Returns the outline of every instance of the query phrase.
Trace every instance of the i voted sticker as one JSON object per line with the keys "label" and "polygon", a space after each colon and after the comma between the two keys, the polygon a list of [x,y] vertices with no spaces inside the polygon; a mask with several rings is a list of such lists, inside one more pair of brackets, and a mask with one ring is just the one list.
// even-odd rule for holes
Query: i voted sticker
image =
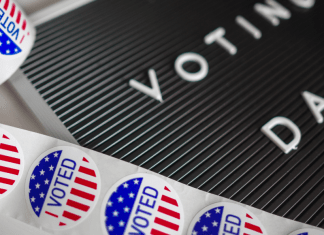
{"label": "i voted sticker", "polygon": [[12,0],[7,0],[3,1],[0,1],[0,56],[5,59],[12,59],[20,55],[30,44],[31,37],[27,23],[27,21],[22,12]]}
{"label": "i voted sticker", "polygon": [[15,138],[11,134],[4,130],[0,128],[0,200],[14,190],[21,178],[23,172],[24,166],[24,156],[21,148],[19,144]]}
{"label": "i voted sticker", "polygon": [[26,199],[29,205],[30,211],[41,226],[51,229],[64,229],[73,227],[85,219],[91,213],[97,202],[100,191],[100,176],[97,167],[91,158],[79,149],[72,147],[65,146],[51,149],[40,156],[33,164],[28,174],[26,185]]}
{"label": "i voted sticker", "polygon": [[223,202],[219,203],[216,203],[209,206],[200,211],[194,218],[189,227],[187,235],[211,235],[209,234],[218,235],[267,235],[267,234],[263,226],[256,216],[251,212],[245,208],[239,205],[232,203]]}
{"label": "i voted sticker", "polygon": [[308,228],[306,229],[301,229],[289,234],[290,235],[324,235],[324,232],[322,231]]}
{"label": "i voted sticker", "polygon": [[175,234],[182,234],[184,218],[183,207],[177,194],[173,188],[164,180],[156,176],[148,174],[135,174],[122,179],[113,186],[106,195],[102,205],[101,216],[101,223],[104,234],[114,235],[133,234],[150,234],[154,235]]}

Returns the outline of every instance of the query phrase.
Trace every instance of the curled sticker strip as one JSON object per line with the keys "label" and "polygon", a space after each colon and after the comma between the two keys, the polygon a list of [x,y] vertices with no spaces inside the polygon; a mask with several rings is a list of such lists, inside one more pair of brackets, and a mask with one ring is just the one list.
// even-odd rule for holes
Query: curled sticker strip
{"label": "curled sticker strip", "polygon": [[222,202],[220,203],[216,203],[209,206],[200,211],[194,218],[191,223],[188,230],[188,235],[211,235],[209,234],[218,235],[228,234],[257,235],[267,235],[267,233],[259,220],[252,212],[241,206],[233,203]]}
{"label": "curled sticker strip", "polygon": [[8,132],[0,128],[0,200],[14,190],[21,178],[23,172],[24,166],[24,156],[21,148],[19,144],[13,136]]}
{"label": "curled sticker strip", "polygon": [[105,234],[113,235],[132,234],[149,234],[153,235],[182,234],[184,219],[183,207],[177,194],[173,188],[165,181],[158,177],[153,175],[140,173],[128,176],[119,181],[110,189],[106,195],[102,205],[101,218],[102,229]]}
{"label": "curled sticker strip", "polygon": [[89,215],[96,204],[99,196],[101,183],[98,169],[92,159],[86,154],[77,148],[64,146],[65,147],[55,147],[42,154],[33,164],[29,171],[25,188],[26,192],[26,198],[30,211],[37,222],[42,226],[54,230],[70,228],[78,224],[82,221]]}

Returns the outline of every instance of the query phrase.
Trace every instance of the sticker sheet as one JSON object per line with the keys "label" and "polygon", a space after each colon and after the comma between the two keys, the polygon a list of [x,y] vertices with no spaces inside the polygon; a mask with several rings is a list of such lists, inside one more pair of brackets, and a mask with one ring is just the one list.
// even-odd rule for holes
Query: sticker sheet
{"label": "sticker sheet", "polygon": [[[17,229],[26,226],[31,230],[35,229],[41,233],[48,234],[79,234],[83,235],[94,234],[98,235],[129,234],[176,235],[180,234],[195,235],[201,234],[228,235],[232,234],[239,235],[323,235],[324,230],[277,216],[263,211],[222,197],[204,192],[134,165],[95,151],[78,146],[47,136],[0,124],[1,137],[0,150],[0,173],[6,176],[12,185],[1,182],[0,187],[7,190],[0,198],[0,214],[4,221],[17,221]],[[6,173],[7,168],[15,169],[18,176]]]}

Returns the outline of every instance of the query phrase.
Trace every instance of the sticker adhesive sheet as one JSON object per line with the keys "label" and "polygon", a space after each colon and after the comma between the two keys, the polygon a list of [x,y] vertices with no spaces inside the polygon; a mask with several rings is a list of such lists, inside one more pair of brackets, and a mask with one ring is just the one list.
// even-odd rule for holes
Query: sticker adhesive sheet
{"label": "sticker adhesive sheet", "polygon": [[[240,214],[250,211],[262,225],[262,234],[287,235],[299,229],[316,229],[320,235],[322,230],[302,223],[280,217],[230,200],[225,198],[198,190],[137,166],[103,154],[50,137],[4,125],[0,125],[1,129],[11,134],[20,145],[24,155],[24,168],[21,179],[11,193],[0,200],[0,215],[8,220],[14,219],[20,224],[26,224],[50,234],[108,234],[108,226],[103,226],[106,218],[109,223],[110,217],[105,218],[104,212],[115,203],[126,203],[125,198],[122,194],[114,199],[114,194],[125,190],[124,195],[131,197],[138,195],[135,190],[142,190],[147,197],[156,198],[156,202],[142,197],[135,198],[138,204],[155,207],[163,205],[156,196],[162,192],[163,196],[180,207],[172,216],[181,218],[179,232],[171,232],[171,234],[189,234],[188,229],[192,221],[200,216],[202,210],[214,204],[222,206],[231,203],[228,211],[242,210]],[[65,228],[61,214],[57,214],[57,224],[61,223],[62,227],[50,225],[55,223],[55,216],[46,215],[52,219],[49,223],[46,217],[39,219],[30,208],[31,200],[27,194],[34,191],[33,185],[38,185],[31,183],[35,173],[35,180],[46,175],[45,183],[40,183],[40,189],[50,179],[47,172],[54,167],[55,162],[51,162],[51,156],[53,159],[60,154],[65,155],[57,164],[62,168],[57,168],[53,174],[65,178],[64,182],[56,177],[56,186],[54,176],[48,191],[47,200],[51,194],[58,196],[52,199],[52,204],[56,204],[53,212],[62,210],[67,212],[67,206],[60,202],[60,198],[74,201],[70,195],[72,191],[71,187],[65,191],[63,186],[67,185],[77,182],[82,185],[74,190],[81,190],[86,185],[94,191],[85,190],[88,194],[93,193],[97,201],[91,204],[92,209],[82,208],[84,213],[80,215],[81,223],[71,223]],[[141,226],[146,225],[134,216],[132,221],[128,221],[129,229],[134,221]],[[87,172],[88,176],[83,178],[79,174],[71,175],[74,169],[80,171]],[[89,183],[94,174],[96,185]],[[223,218],[235,224],[235,218]],[[130,188],[132,183],[141,185],[136,188]],[[148,218],[157,214],[146,212]],[[118,214],[118,206],[113,212]],[[151,218],[144,219],[151,223]],[[125,221],[118,225],[125,226]],[[44,170],[36,168],[44,166]],[[129,207],[123,207],[125,212]],[[170,199],[173,195],[177,199]],[[44,196],[42,191],[40,198]],[[47,208],[51,204],[47,202]],[[48,170],[46,164],[50,165]],[[64,152],[59,152],[61,148]],[[128,194],[128,190],[133,191]],[[61,189],[57,191],[56,187]],[[88,168],[86,164],[90,164]]]}

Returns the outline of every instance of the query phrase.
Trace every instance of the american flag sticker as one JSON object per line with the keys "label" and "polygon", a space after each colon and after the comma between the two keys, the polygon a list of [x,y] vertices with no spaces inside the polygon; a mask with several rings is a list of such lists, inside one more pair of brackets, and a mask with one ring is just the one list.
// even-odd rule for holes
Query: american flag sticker
{"label": "american flag sticker", "polygon": [[23,51],[30,43],[30,37],[29,26],[26,19],[21,11],[15,3],[11,0],[0,0],[0,56],[3,58],[11,59],[18,55],[20,55]]}
{"label": "american flag sticker", "polygon": [[51,149],[40,156],[33,164],[29,171],[26,184],[26,199],[30,210],[36,220],[43,227],[54,230],[70,228],[78,224],[86,218],[91,212],[97,203],[100,191],[100,176],[97,167],[91,158],[79,149],[72,147],[65,146]]}
{"label": "american flag sticker", "polygon": [[189,226],[188,235],[211,235],[209,234],[218,235],[228,234],[243,235],[267,235],[267,234],[263,226],[256,216],[251,212],[245,208],[239,205],[232,203],[223,202],[221,203],[217,203],[207,207],[198,213],[194,218]]}
{"label": "american flag sticker", "polygon": [[183,207],[177,194],[173,188],[164,180],[156,176],[148,174],[134,174],[123,179],[116,183],[107,193],[103,202],[101,213],[101,223],[104,234],[115,235],[129,234],[162,235],[171,235],[182,234],[184,218]]}
{"label": "american flag sticker", "polygon": [[24,166],[24,156],[22,150],[20,146],[16,140],[11,134],[4,130],[0,128],[0,200],[14,190],[14,189],[20,180],[23,172]]}
{"label": "american flag sticker", "polygon": [[324,231],[323,230],[308,228],[306,229],[301,229],[289,234],[290,235],[324,235]]}

